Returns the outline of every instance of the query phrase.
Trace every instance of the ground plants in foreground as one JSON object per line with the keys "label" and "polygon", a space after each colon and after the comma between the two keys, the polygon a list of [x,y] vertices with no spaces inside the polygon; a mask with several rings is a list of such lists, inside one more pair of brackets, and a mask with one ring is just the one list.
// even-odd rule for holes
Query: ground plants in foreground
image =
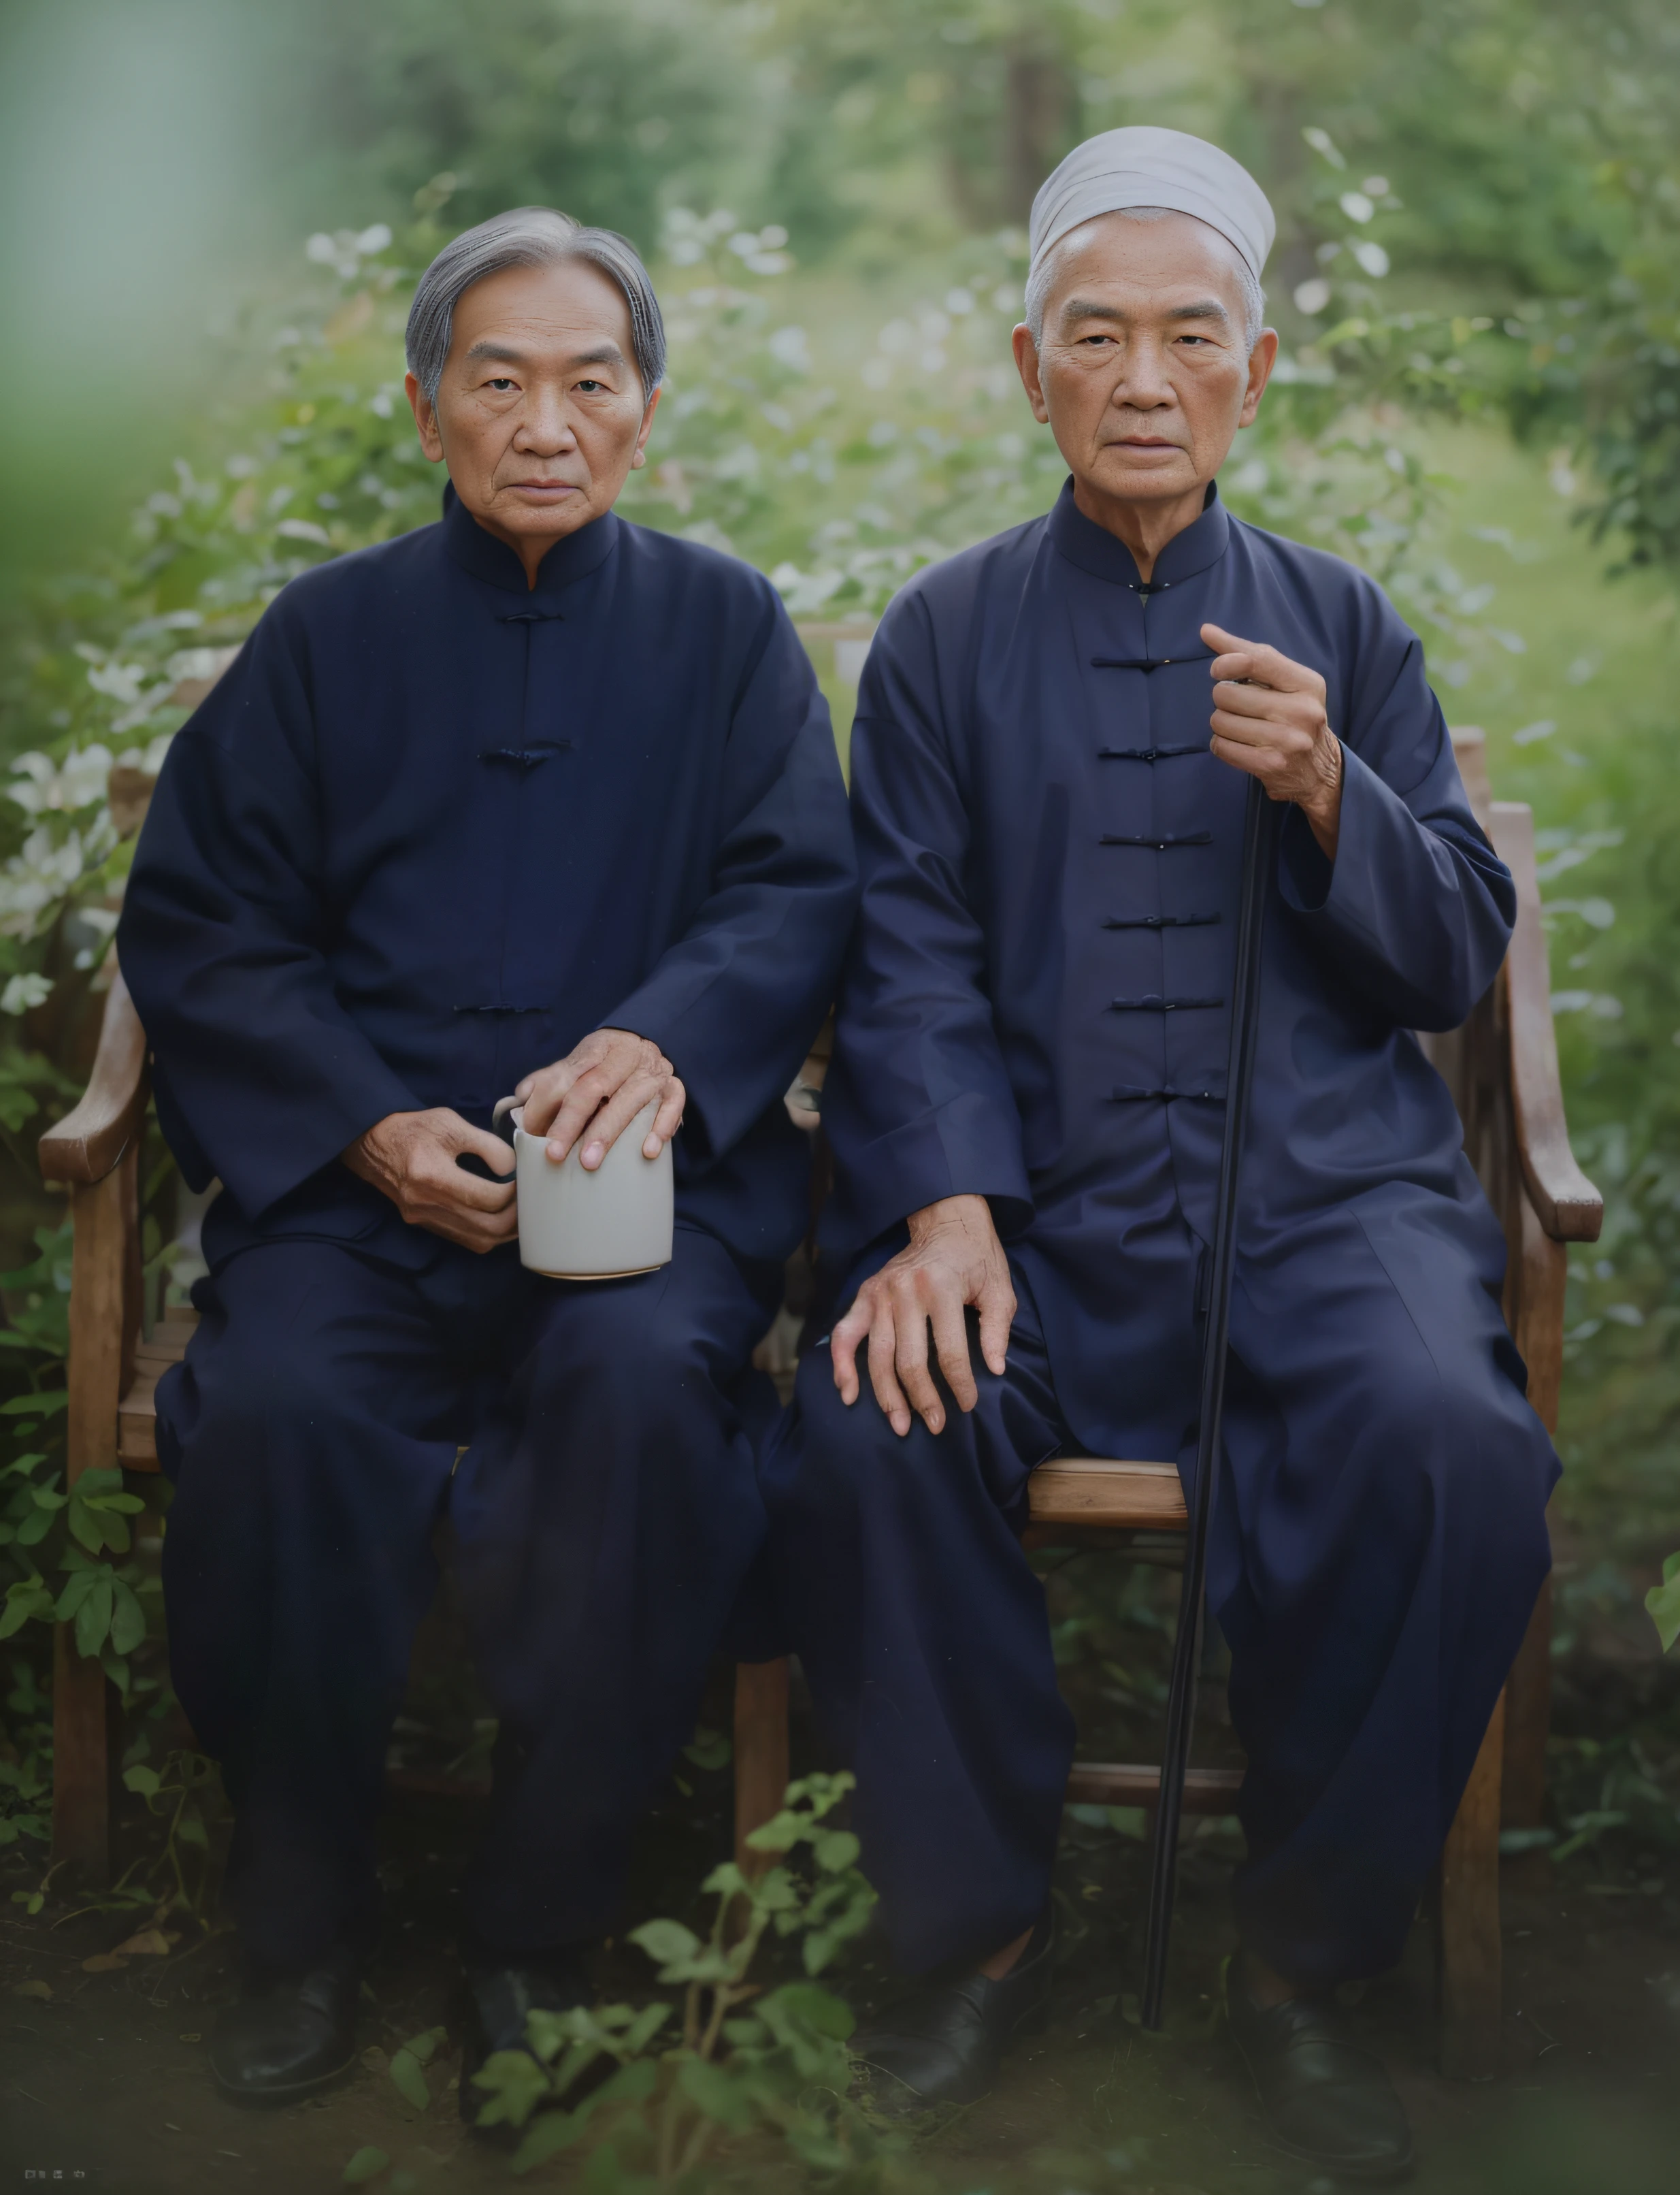
{"label": "ground plants in foreground", "polygon": [[[814,1979],[867,1921],[876,1895],[856,1868],[857,1839],[829,1819],[854,1781],[844,1775],[814,1775],[789,1785],[782,1810],[747,1840],[771,1864],[751,1875],[731,1861],[714,1869],[702,1887],[716,1901],[710,1933],[704,1939],[676,1919],[652,1919],[630,1936],[658,1967],[658,1981],[681,1998],[531,2016],[528,2052],[498,2053],[475,2078],[486,2096],[478,2123],[526,2129],[513,2164],[518,2174],[587,2144],[586,2186],[602,2195],[692,2185],[722,2142],[756,2135],[775,2138],[808,2169],[826,2177],[849,2176],[880,2163],[891,2146],[849,2095],[852,2071],[845,2046],[854,2023],[849,2006]],[[753,1975],[774,1939],[797,1947],[803,1977],[770,1986]]]}

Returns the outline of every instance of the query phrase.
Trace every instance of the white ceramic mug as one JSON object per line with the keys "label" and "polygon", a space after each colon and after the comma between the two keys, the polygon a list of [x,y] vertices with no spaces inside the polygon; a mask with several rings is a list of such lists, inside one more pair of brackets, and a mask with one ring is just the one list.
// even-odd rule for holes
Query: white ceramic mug
{"label": "white ceramic mug", "polygon": [[595,1171],[585,1171],[579,1160],[588,1132],[557,1165],[546,1156],[546,1137],[527,1134],[521,1126],[523,1108],[511,1097],[498,1102],[493,1123],[501,1133],[504,1115],[513,1126],[520,1250],[522,1265],[548,1276],[578,1280],[618,1277],[657,1269],[672,1259],[674,1224],[674,1179],[671,1144],[664,1142],[657,1159],[646,1158],[641,1149],[657,1116],[657,1102],[650,1102],[621,1132]]}

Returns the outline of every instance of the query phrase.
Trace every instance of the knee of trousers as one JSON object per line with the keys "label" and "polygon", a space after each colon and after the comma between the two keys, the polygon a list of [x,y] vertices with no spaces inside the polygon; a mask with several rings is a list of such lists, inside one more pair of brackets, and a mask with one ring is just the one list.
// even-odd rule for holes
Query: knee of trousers
{"label": "knee of trousers", "polygon": [[1338,1493],[1383,1534],[1395,1535],[1395,1553],[1412,1526],[1422,1535],[1441,1530],[1450,1542],[1484,1546],[1490,1560],[1543,1533],[1545,1505],[1558,1471],[1551,1443],[1517,1386],[1491,1357],[1478,1354],[1464,1362],[1439,1365],[1434,1380],[1402,1377],[1402,1368],[1378,1368],[1344,1403],[1346,1425],[1355,1435],[1345,1446],[1332,1434],[1325,1444],[1341,1449],[1341,1463],[1355,1466],[1351,1482],[1344,1477]]}
{"label": "knee of trousers", "polygon": [[935,1437],[916,1419],[906,1436],[897,1435],[876,1402],[860,1355],[860,1391],[854,1404],[845,1404],[835,1386],[830,1351],[825,1347],[808,1352],[799,1368],[793,1404],[774,1438],[762,1474],[766,1507],[778,1530],[791,1535],[810,1534],[819,1540],[838,1530],[924,1531],[937,1517],[975,1503],[989,1508],[976,1460],[973,1421],[955,1412],[943,1433]]}
{"label": "knee of trousers", "polygon": [[705,1336],[682,1319],[647,1314],[645,1305],[628,1299],[618,1304],[600,1294],[575,1306],[578,1315],[557,1324],[537,1344],[523,1370],[525,1419],[603,1415],[616,1427],[627,1429],[681,1426],[692,1436],[699,1421],[726,1413],[734,1407],[718,1383],[722,1368],[711,1360]]}
{"label": "knee of trousers", "polygon": [[284,1335],[239,1346],[226,1338],[198,1363],[190,1358],[165,1381],[158,1400],[170,1443],[178,1456],[184,1489],[207,1467],[234,1469],[247,1482],[273,1460],[291,1478],[314,1463],[335,1469],[338,1449],[346,1440],[354,1441],[369,1413],[351,1393],[334,1382],[331,1366],[319,1354],[287,1347]]}

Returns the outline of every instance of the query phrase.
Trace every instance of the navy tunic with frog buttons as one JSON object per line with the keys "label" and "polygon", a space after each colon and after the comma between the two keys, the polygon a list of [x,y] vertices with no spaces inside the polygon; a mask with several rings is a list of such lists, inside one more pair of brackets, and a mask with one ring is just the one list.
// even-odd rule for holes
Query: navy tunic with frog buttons
{"label": "navy tunic with frog buttons", "polygon": [[[137,850],[118,936],[120,962],[149,1034],[161,1124],[192,1185],[223,1184],[206,1218],[198,1334],[158,1394],[160,1454],[178,1483],[164,1560],[175,1683],[198,1737],[221,1760],[237,1813],[228,1891],[247,1945],[273,1967],[367,1943],[375,1911],[373,1813],[415,1628],[434,1589],[432,1532],[447,1512],[479,1667],[500,1720],[493,1824],[469,1886],[469,1939],[489,1958],[574,1942],[610,1924],[632,1822],[692,1728],[707,1657],[764,1531],[751,1432],[763,1403],[748,1363],[780,1299],[781,1263],[807,1224],[809,1149],[780,1101],[826,1011],[855,902],[855,861],[826,707],[774,590],[736,560],[603,516],[551,549],[532,589],[515,556],[448,494],[442,523],[319,567],[288,585],[170,752]],[[687,1085],[672,1264],[639,1278],[575,1286],[525,1274],[511,1245],[480,1258],[408,1224],[337,1155],[386,1115],[446,1106],[486,1126],[498,1097],[604,1025],[655,1040]]]}
{"label": "navy tunic with frog buttons", "polygon": [[1346,763],[1334,864],[1290,809],[1264,934],[1260,1035],[1240,1218],[1226,1441],[1211,1556],[1211,1600],[1232,1651],[1231,1711],[1249,1760],[1237,1911],[1257,1952],[1308,1983],[1368,1973],[1395,1957],[1549,1562],[1543,1507],[1557,1466],[1498,1311],[1504,1241],[1466,1161],[1452,1099],[1410,1032],[1457,1025],[1491,982],[1507,946],[1515,892],[1470,810],[1417,642],[1374,584],[1343,562],[1234,521],[1214,495],[1142,583],[1129,551],[1076,509],[1069,486],[1050,514],[919,574],[888,612],[864,674],[851,753],[864,904],[846,969],[824,1117],[837,1167],[827,1243],[859,1280],[900,1246],[907,1213],[960,1192],[989,1197],[1021,1301],[1003,1378],[975,1362],[978,1409],[898,1441],[869,1393],[843,1409],[823,1350],[803,1366],[794,1414],[765,1472],[790,1608],[820,1706],[858,1769],[860,1829],[900,1956],[912,1968],[989,1951],[1031,1923],[1044,1903],[1073,1733],[1057,1697],[1042,1594],[1015,1542],[1028,1472],[1056,1451],[1194,1461],[1200,1322],[1221,1142],[1246,778],[1210,753],[1207,621],[1320,670]]}

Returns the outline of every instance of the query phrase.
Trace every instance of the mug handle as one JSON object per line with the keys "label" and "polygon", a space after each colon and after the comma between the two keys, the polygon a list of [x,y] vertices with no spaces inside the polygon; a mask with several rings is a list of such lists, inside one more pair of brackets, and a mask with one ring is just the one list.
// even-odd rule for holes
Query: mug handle
{"label": "mug handle", "polygon": [[492,1114],[492,1130],[511,1145],[521,1124],[523,1108],[515,1096],[508,1096],[498,1101]]}

